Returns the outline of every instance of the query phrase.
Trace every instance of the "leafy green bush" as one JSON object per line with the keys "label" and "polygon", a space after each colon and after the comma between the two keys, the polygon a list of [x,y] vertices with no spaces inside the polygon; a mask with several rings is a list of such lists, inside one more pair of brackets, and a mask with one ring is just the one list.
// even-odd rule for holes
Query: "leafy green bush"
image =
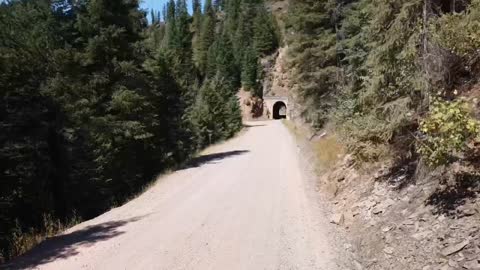
{"label": "leafy green bush", "polygon": [[424,138],[419,142],[418,151],[426,160],[429,165],[435,167],[449,163],[454,155],[463,151],[467,148],[467,144],[472,140],[478,138],[480,127],[479,122],[471,117],[468,109],[464,101],[442,101],[437,99],[433,101],[430,112],[427,116],[421,123],[420,130],[424,133]]}

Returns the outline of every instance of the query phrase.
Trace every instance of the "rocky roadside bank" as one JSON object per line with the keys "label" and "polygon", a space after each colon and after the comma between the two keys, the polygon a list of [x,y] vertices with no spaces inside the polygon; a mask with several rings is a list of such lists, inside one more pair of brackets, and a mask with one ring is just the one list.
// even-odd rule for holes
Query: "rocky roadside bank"
{"label": "rocky roadside bank", "polygon": [[480,270],[480,173],[474,168],[458,164],[431,172],[422,172],[422,167],[412,161],[401,166],[393,167],[387,163],[370,164],[359,169],[350,155],[344,155],[332,166],[319,170],[313,145],[327,138],[323,136],[307,135],[301,136],[297,136],[297,143],[308,169],[317,175],[317,190],[321,198],[330,198],[325,203],[331,207],[330,219],[344,237],[343,249],[350,257],[352,269],[360,269],[383,270],[387,269],[454,270],[459,269]]}

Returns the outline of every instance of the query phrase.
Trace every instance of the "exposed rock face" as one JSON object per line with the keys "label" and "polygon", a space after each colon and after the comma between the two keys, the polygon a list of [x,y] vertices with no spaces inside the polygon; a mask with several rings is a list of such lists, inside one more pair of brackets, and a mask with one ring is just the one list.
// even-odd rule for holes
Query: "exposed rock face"
{"label": "exposed rock face", "polygon": [[260,98],[256,97],[252,97],[251,93],[242,89],[241,88],[237,96],[239,99],[240,104],[242,113],[242,117],[243,121],[248,121],[256,119],[266,119],[264,111],[263,100]]}
{"label": "exposed rock face", "polygon": [[301,115],[303,108],[296,92],[296,86],[292,78],[292,72],[288,69],[287,56],[288,47],[284,47],[279,49],[276,53],[261,60],[261,64],[263,68],[264,75],[263,90],[263,95],[266,96],[287,97],[289,102],[288,111],[289,119],[293,120],[300,123],[303,123],[303,119]]}
{"label": "exposed rock face", "polygon": [[[271,55],[264,57],[261,61],[261,65],[263,73],[262,89],[264,97],[287,97],[290,101],[294,92],[290,77],[290,73],[286,67],[286,54],[287,48],[280,48],[278,51]],[[250,93],[241,89],[238,95],[242,106],[243,116],[244,120],[261,119],[268,119],[267,111],[261,99],[252,97]],[[298,105],[294,102],[289,103],[288,111],[291,116],[293,109]],[[283,113],[283,114],[287,114],[287,107]]]}
{"label": "exposed rock face", "polygon": [[339,191],[334,200],[334,211],[346,213],[343,227],[353,243],[353,249],[365,269],[426,269],[475,269],[480,263],[480,219],[479,208],[480,180],[478,175],[470,179],[458,179],[449,184],[444,180],[450,176],[452,170],[436,171],[426,178],[410,179],[414,176],[392,174],[388,164],[371,165],[366,171],[359,171],[349,164],[348,157],[329,173],[321,177],[320,186],[335,182]]}
{"label": "exposed rock face", "polygon": [[272,55],[262,59],[261,63],[264,71],[263,94],[265,96],[288,96],[289,94],[290,84],[289,75],[287,70],[285,61],[286,55],[286,48],[280,48],[279,51]]}

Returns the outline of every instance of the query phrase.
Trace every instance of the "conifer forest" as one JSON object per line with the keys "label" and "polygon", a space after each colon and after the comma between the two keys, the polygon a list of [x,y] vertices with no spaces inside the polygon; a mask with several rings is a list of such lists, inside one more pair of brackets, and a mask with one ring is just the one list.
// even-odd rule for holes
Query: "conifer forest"
{"label": "conifer forest", "polygon": [[[162,10],[142,10],[139,0],[7,0],[0,3],[0,263],[22,254],[30,247],[24,235],[45,235],[76,222],[90,219],[126,202],[139,193],[161,173],[180,167],[209,145],[234,137],[243,127],[238,91],[242,90],[262,99],[266,72],[261,63],[264,58],[277,54],[280,48],[285,48],[289,73],[299,117],[316,131],[332,126],[357,164],[373,163],[388,159],[395,164],[412,164],[432,170],[459,162],[474,169],[474,173],[478,178],[480,150],[479,98],[480,60],[480,0],[187,0],[169,0]],[[288,12],[278,15],[271,10],[276,2],[288,2]]]}
{"label": "conifer forest", "polygon": [[45,230],[46,220],[63,223],[73,219],[89,219],[121,203],[137,192],[159,173],[180,164],[207,145],[229,138],[243,127],[236,92],[241,86],[258,92],[260,75],[257,68],[258,58],[275,50],[279,44],[271,15],[260,0],[236,1],[193,1],[193,14],[188,13],[186,0],[170,1],[160,13],[152,12],[150,24],[146,18],[147,11],[139,10],[139,2],[135,0],[50,1],[45,0],[9,1],[0,4],[0,129],[0,248],[5,259],[23,252],[14,242],[21,234]]}

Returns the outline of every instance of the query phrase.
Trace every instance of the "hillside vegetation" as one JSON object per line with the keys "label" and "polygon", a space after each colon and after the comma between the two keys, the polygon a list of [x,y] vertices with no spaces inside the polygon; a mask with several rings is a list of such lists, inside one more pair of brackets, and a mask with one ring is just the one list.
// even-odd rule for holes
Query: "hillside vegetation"
{"label": "hillside vegetation", "polygon": [[[343,228],[352,244],[347,247],[359,269],[480,269],[479,250],[480,141],[480,83],[480,0],[338,0],[334,1],[296,0],[289,2],[288,12],[281,17],[285,24],[288,75],[296,105],[294,116],[300,115],[292,129],[297,133],[307,126],[312,127],[314,132],[299,143],[305,156],[321,164],[312,164],[318,169],[318,189],[331,197],[333,212],[332,222]],[[319,154],[322,150],[337,153],[329,156]]]}
{"label": "hillside vegetation", "polygon": [[304,105],[303,115],[315,128],[322,128],[326,122],[333,122],[346,141],[349,150],[360,161],[376,161],[392,157],[399,161],[406,159],[421,159],[432,168],[451,163],[455,160],[473,158],[475,145],[478,141],[479,127],[475,114],[478,110],[478,100],[470,95],[479,77],[479,73],[480,1],[462,1],[407,0],[397,1],[384,0],[316,1],[300,0],[290,2],[290,14],[286,15],[289,51],[289,63],[297,91],[301,97],[299,103]]}
{"label": "hillside vegetation", "polygon": [[151,11],[151,23],[147,23],[146,12],[139,9],[139,0],[118,1],[102,0],[74,1],[14,0],[0,2],[0,129],[0,261],[12,258],[24,252],[47,236],[55,234],[67,224],[93,217],[121,203],[139,191],[159,173],[184,162],[205,146],[230,137],[242,128],[240,109],[236,96],[239,86],[258,94],[260,75],[258,67],[258,58],[275,50],[278,43],[273,19],[260,0],[205,1],[193,0],[194,14],[188,14],[186,0],[170,0],[162,12]]}
{"label": "hillside vegetation", "polygon": [[[186,0],[170,0],[161,12],[140,10],[138,0],[14,0],[0,2],[0,210],[0,262],[18,256],[47,237],[80,220],[90,219],[123,202],[140,191],[161,172],[182,165],[207,145],[233,137],[243,126],[237,94],[240,88],[257,98],[262,98],[266,70],[261,64],[261,59],[285,58],[286,66],[279,65],[288,75],[289,93],[301,109],[300,116],[315,130],[326,129],[327,139],[313,148],[323,162],[325,173],[345,152],[349,157],[338,170],[343,172],[378,163],[388,167],[376,180],[400,175],[403,182],[399,186],[438,175],[447,190],[453,190],[456,184],[444,183],[449,179],[468,179],[468,193],[474,198],[478,192],[480,160],[479,85],[480,71],[480,0],[204,0],[192,0],[193,12],[189,14]],[[340,176],[338,182],[351,183]],[[455,196],[467,193],[455,190]]]}

